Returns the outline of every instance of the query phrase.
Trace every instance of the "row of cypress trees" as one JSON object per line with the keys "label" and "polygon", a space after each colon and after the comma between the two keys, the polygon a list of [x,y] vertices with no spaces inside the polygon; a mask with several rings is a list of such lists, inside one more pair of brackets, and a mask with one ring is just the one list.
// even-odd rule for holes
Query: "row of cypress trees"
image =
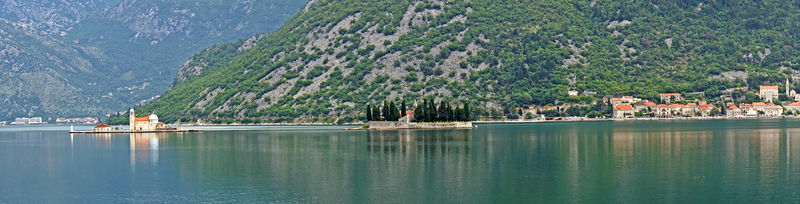
{"label": "row of cypress trees", "polygon": [[440,101],[438,106],[432,98],[428,99],[423,101],[421,105],[416,107],[415,112],[415,120],[419,122],[440,122],[463,121],[470,121],[470,108],[468,104],[464,102],[461,107],[453,106],[448,102],[444,100]]}
{"label": "row of cypress trees", "polygon": [[397,121],[402,117],[406,116],[407,108],[406,102],[402,100],[400,107],[397,107],[394,101],[388,103],[384,100],[382,109],[379,105],[374,106],[370,104],[367,105],[366,116],[366,121]]}
{"label": "row of cypress trees", "polygon": [[[440,101],[438,104],[431,98],[427,99],[423,99],[422,103],[417,106],[414,110],[414,120],[418,122],[440,122],[463,121],[471,121],[470,108],[467,103],[463,103],[462,106],[453,106],[445,100]],[[382,106],[369,104],[367,105],[365,113],[367,121],[397,121],[402,117],[406,116],[407,108],[408,107],[405,101],[402,101],[399,108],[394,101],[388,103],[384,101]]]}

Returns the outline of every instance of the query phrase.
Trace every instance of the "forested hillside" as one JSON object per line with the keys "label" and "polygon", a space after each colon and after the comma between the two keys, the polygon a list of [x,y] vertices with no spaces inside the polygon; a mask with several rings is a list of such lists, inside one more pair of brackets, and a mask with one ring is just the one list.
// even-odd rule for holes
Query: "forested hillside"
{"label": "forested hillside", "polygon": [[[516,107],[534,104],[543,105],[573,102],[591,102],[604,96],[625,94],[654,100],[660,92],[701,92],[712,99],[732,88],[777,83],[797,75],[800,64],[800,1],[701,1],[697,0],[611,1],[594,0],[500,1],[495,0],[443,1],[386,0],[378,1],[348,0],[319,0],[289,20],[278,30],[249,50],[232,50],[197,55],[190,63],[206,61],[212,69],[194,69],[185,65],[179,75],[197,77],[179,77],[172,88],[159,99],[143,107],[141,113],[155,112],[167,121],[194,121],[198,119],[236,120],[285,121],[295,117],[312,118],[341,117],[347,122],[359,118],[367,104],[388,100],[418,102],[420,96],[430,95],[457,103],[466,102],[473,105],[473,116],[501,115]],[[581,95],[569,97],[568,90],[577,90]]]}
{"label": "forested hillside", "polygon": [[123,110],[130,106],[152,98],[164,92],[169,86],[182,62],[197,52],[211,45],[228,42],[275,30],[288,18],[303,8],[307,0],[241,0],[219,1],[183,1],[161,0],[147,1],[125,0],[4,0],[0,5],[0,99],[0,120],[31,116],[50,117],[69,117],[100,116],[113,111]]}

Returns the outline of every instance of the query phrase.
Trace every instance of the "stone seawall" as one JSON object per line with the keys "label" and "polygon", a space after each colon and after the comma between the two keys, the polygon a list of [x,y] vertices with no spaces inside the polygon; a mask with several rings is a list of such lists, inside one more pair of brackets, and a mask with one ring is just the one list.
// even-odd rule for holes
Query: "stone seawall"
{"label": "stone seawall", "polygon": [[404,129],[466,129],[473,128],[472,122],[453,122],[431,123],[410,123],[391,121],[369,121],[369,130],[381,130]]}

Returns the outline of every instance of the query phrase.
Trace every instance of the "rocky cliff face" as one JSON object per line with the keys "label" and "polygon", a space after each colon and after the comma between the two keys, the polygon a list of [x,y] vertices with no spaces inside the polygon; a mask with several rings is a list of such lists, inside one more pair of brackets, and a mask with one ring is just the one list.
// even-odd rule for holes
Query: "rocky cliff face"
{"label": "rocky cliff face", "polygon": [[128,0],[89,0],[85,1],[67,0],[0,0],[0,11],[0,86],[0,120],[23,116],[84,116],[105,114],[152,98],[165,90],[170,84],[181,64],[194,53],[210,45],[234,41],[276,29],[286,19],[304,7],[306,0],[171,1],[167,0],[146,1]]}

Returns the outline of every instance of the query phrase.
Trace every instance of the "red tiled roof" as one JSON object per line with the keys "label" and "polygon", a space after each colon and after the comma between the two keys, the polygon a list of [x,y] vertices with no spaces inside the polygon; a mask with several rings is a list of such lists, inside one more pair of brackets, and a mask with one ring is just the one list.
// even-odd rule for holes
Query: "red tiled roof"
{"label": "red tiled roof", "polygon": [[788,106],[800,106],[800,102],[794,102],[787,105]]}
{"label": "red tiled roof", "polygon": [[762,102],[756,102],[751,105],[753,106],[766,106],[768,105]]}
{"label": "red tiled roof", "polygon": [[680,104],[673,104],[669,105],[670,108],[674,108],[676,107],[681,108],[685,107],[684,105]]}
{"label": "red tiled roof", "polygon": [[657,108],[667,108],[668,106],[664,104],[660,104],[655,107]]}
{"label": "red tiled roof", "polygon": [[149,117],[135,117],[134,121],[149,121]]}
{"label": "red tiled roof", "polygon": [[778,86],[760,86],[760,89],[779,89]]}
{"label": "red tiled roof", "polygon": [[782,107],[773,105],[771,106],[767,106],[766,109],[782,109]]}
{"label": "red tiled roof", "polygon": [[615,105],[615,110],[627,111],[628,110],[633,110],[633,107],[631,105],[627,104],[621,104],[616,106]]}
{"label": "red tiled roof", "polygon": [[647,101],[643,101],[643,102],[635,104],[637,106],[641,106],[652,107],[656,106],[656,104],[652,102]]}
{"label": "red tiled roof", "polygon": [[109,125],[105,124],[101,124],[96,126],[95,127],[95,128],[99,128],[110,127]]}
{"label": "red tiled roof", "polygon": [[682,94],[678,93],[661,93],[660,96],[679,96]]}

